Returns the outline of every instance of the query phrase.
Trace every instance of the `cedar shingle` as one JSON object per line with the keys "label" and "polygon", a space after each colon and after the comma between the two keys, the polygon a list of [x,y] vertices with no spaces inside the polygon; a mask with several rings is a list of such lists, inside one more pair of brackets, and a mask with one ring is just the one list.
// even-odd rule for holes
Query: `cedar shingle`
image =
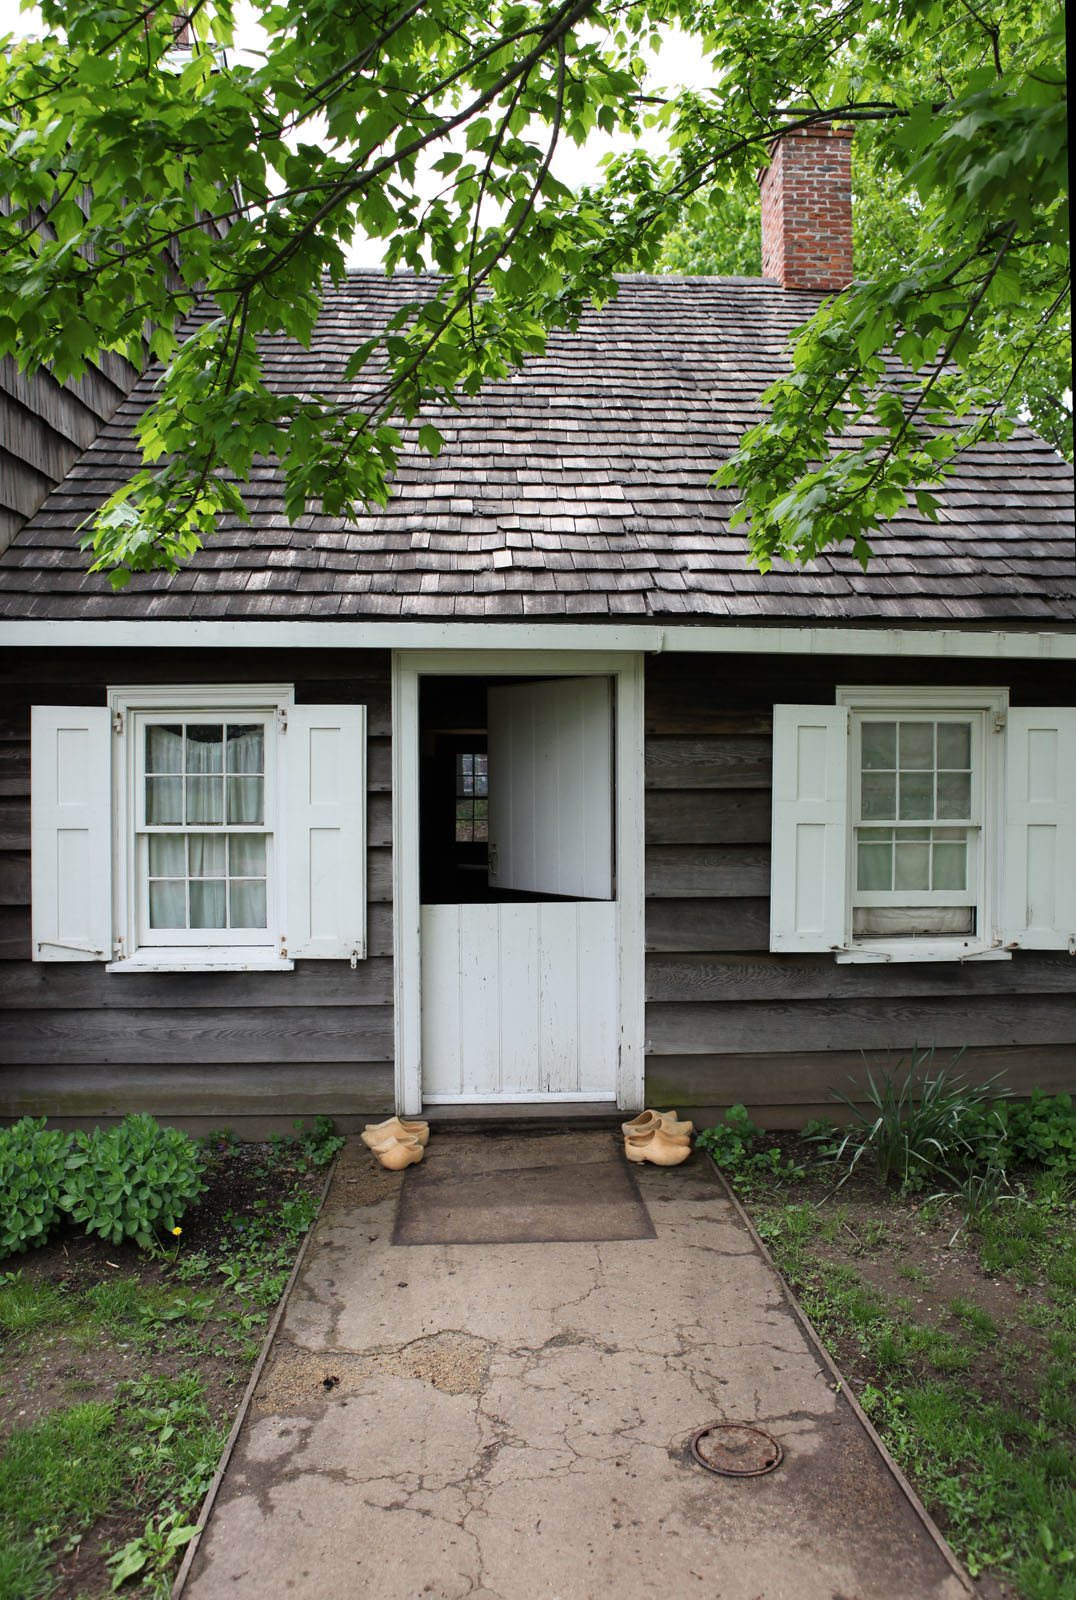
{"label": "cedar shingle", "polygon": [[[429,617],[602,616],[822,621],[1076,621],[1076,575],[1070,467],[1026,429],[968,451],[940,498],[938,523],[906,510],[873,535],[874,558],[865,573],[847,549],[829,552],[806,570],[780,563],[767,575],[749,566],[744,535],[728,528],[736,496],[710,486],[712,475],[759,412],[758,395],[784,369],[786,341],[817,300],[762,280],[622,277],[616,300],[583,316],[576,330],[552,332],[544,355],[459,405],[425,410],[447,441],[437,459],[417,451],[413,427],[387,505],[352,523],[312,509],[291,527],[284,514],[283,483],[273,462],[257,460],[248,492],[251,524],[229,523],[177,575],[138,575],[116,594],[103,575],[86,575],[77,526],[138,464],[131,428],[152,397],[153,373],[147,375],[0,560],[0,614],[10,617]],[[309,351],[275,335],[263,341],[270,387],[360,401],[361,387],[342,380],[348,354],[404,302],[430,295],[437,280],[357,272],[329,290]]]}

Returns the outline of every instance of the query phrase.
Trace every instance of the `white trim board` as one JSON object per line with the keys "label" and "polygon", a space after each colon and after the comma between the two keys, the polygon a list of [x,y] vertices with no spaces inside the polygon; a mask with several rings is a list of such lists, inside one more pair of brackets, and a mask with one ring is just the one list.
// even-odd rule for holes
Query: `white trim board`
{"label": "white trim board", "polygon": [[616,677],[615,799],[616,803],[620,1046],[616,1104],[630,1112],[642,1108],[644,1089],[644,782],[643,778],[644,656],[640,653],[579,654],[568,650],[515,650],[477,656],[473,649],[461,654],[446,650],[394,652],[392,660],[394,1015],[397,1111],[401,1116],[418,1115],[422,1109],[421,960],[419,854],[419,680],[421,675],[560,675],[594,673]]}
{"label": "white trim board", "polygon": [[650,623],[633,624],[466,621],[435,622],[214,620],[210,621],[116,620],[19,620],[0,623],[0,644],[22,649],[72,647],[220,649],[237,647],[313,649],[338,648],[493,651],[497,650],[681,652],[918,658],[932,656],[973,659],[1076,660],[1076,626],[1037,631],[841,626],[830,627],[766,624],[690,625],[666,627]]}

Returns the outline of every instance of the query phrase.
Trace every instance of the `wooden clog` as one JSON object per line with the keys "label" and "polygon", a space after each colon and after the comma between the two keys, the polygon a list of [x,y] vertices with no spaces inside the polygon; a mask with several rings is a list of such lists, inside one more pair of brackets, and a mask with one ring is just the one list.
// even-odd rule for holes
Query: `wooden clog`
{"label": "wooden clog", "polygon": [[381,1123],[367,1125],[360,1137],[370,1148],[390,1137],[416,1139],[420,1145],[426,1146],[429,1136],[429,1124],[422,1120],[404,1121],[394,1116]]}

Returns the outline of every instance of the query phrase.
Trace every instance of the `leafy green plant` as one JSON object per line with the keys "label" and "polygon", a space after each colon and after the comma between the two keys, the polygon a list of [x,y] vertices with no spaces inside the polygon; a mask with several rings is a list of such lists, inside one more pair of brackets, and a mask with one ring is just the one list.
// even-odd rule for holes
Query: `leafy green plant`
{"label": "leafy green plant", "polygon": [[164,1600],[171,1587],[170,1570],[178,1553],[198,1532],[197,1526],[180,1524],[178,1512],[173,1512],[158,1521],[147,1521],[143,1534],[128,1543],[106,1562],[112,1570],[112,1590],[116,1591],[131,1578],[138,1577],[143,1585],[148,1585],[151,1594]]}
{"label": "leafy green plant", "polygon": [[802,1176],[802,1169],[790,1160],[785,1160],[777,1147],[757,1148],[762,1132],[751,1120],[743,1103],[737,1103],[726,1112],[724,1122],[704,1130],[697,1136],[696,1145],[710,1153],[716,1163],[734,1185],[744,1184],[761,1175],[790,1178]]}
{"label": "leafy green plant", "polygon": [[336,1133],[333,1118],[326,1116],[315,1116],[312,1130],[306,1132],[301,1118],[293,1124],[297,1131],[301,1151],[300,1170],[320,1169],[329,1165],[346,1142],[344,1137]]}
{"label": "leafy green plant", "polygon": [[131,1237],[143,1248],[153,1248],[158,1234],[174,1230],[187,1205],[204,1191],[202,1155],[192,1139],[175,1128],[162,1128],[151,1116],[144,1114],[130,1114],[120,1125],[75,1135],[73,1148],[66,1160],[66,1172],[60,1205],[91,1232],[115,1243]]}
{"label": "leafy green plant", "polygon": [[0,1257],[43,1244],[60,1216],[60,1197],[69,1136],[57,1130],[46,1130],[44,1117],[37,1119],[26,1117],[10,1127],[0,1130]]}
{"label": "leafy green plant", "polygon": [[973,1085],[954,1071],[964,1051],[958,1051],[948,1067],[933,1071],[934,1047],[921,1051],[914,1046],[910,1058],[900,1060],[876,1082],[873,1073],[867,1073],[867,1087],[858,1101],[838,1089],[830,1092],[851,1112],[851,1125],[833,1134],[824,1129],[808,1136],[820,1144],[821,1158],[838,1166],[847,1164],[840,1182],[844,1183],[865,1156],[873,1158],[876,1175],[881,1184],[898,1183],[902,1191],[921,1188],[930,1175],[962,1177],[977,1170],[1004,1141],[1006,1125],[990,1099],[998,1095],[996,1076],[983,1085]]}
{"label": "leafy green plant", "polygon": [[1029,1100],[1005,1106],[1006,1140],[1014,1162],[1024,1161],[1044,1167],[1052,1174],[1061,1177],[1071,1173],[1076,1175],[1076,1109],[1069,1094],[1065,1093],[1052,1097],[1035,1088]]}

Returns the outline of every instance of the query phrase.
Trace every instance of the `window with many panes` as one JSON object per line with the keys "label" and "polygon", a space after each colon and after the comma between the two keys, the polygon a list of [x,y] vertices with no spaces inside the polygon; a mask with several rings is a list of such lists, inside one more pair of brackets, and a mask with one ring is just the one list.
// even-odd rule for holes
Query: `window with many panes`
{"label": "window with many panes", "polygon": [[483,842],[488,840],[488,755],[484,752],[457,752],[455,762],[455,842]]}
{"label": "window with many panes", "polygon": [[186,719],[140,713],[136,719],[137,767],[135,872],[141,944],[264,943],[267,937],[272,876],[272,718],[240,712],[211,716],[203,712]]}
{"label": "window with many panes", "polygon": [[881,716],[874,711],[855,714],[852,720],[852,783],[853,875],[851,930],[854,938],[975,935],[979,894],[978,864],[982,826],[981,714],[906,712]]}
{"label": "window with many panes", "polygon": [[994,944],[999,907],[999,862],[1002,813],[1004,731],[1008,697],[1004,691],[990,689],[886,688],[838,689],[837,700],[847,717],[847,855],[844,947],[898,953],[905,947],[966,954]]}

